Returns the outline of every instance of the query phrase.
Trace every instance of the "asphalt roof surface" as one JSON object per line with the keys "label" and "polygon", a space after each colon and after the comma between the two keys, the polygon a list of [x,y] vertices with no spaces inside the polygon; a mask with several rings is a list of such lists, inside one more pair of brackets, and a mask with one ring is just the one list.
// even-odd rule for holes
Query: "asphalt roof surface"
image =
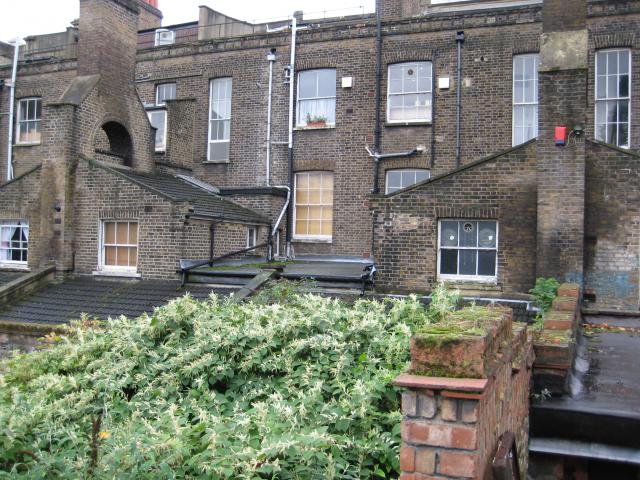
{"label": "asphalt roof surface", "polygon": [[596,328],[602,324],[625,327],[626,331],[594,331],[578,339],[577,356],[570,381],[571,393],[536,404],[533,409],[532,430],[534,436],[574,437],[581,440],[640,448],[640,438],[637,434],[640,424],[640,317],[616,317],[601,315],[585,316],[584,322]]}
{"label": "asphalt roof surface", "polygon": [[58,283],[53,283],[32,294],[15,304],[0,311],[0,321],[43,323],[57,324],[80,318],[81,313],[85,313],[94,318],[104,318],[122,315],[136,317],[145,312],[151,312],[156,307],[165,304],[171,299],[182,296],[188,292],[195,298],[204,299],[212,292],[221,295],[227,295],[236,290],[231,288],[215,288],[204,286],[189,286],[182,289],[178,281],[145,280],[139,281],[118,281],[89,278],[75,278]]}
{"label": "asphalt roof surface", "polygon": [[218,194],[205,190],[181,178],[160,174],[151,175],[129,170],[103,166],[103,168],[114,170],[134,182],[169,197],[175,201],[187,201],[192,203],[194,211],[192,215],[223,220],[227,220],[263,224],[269,224],[271,219],[256,211],[224,198]]}

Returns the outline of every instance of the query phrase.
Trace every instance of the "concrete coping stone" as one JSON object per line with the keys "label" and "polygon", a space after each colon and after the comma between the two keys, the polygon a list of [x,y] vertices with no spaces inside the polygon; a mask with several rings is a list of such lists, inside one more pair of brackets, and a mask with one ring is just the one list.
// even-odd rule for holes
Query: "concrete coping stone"
{"label": "concrete coping stone", "polygon": [[489,379],[483,379],[454,378],[436,377],[428,377],[403,373],[394,379],[392,383],[396,386],[413,389],[430,390],[441,390],[476,393],[483,393],[488,385]]}

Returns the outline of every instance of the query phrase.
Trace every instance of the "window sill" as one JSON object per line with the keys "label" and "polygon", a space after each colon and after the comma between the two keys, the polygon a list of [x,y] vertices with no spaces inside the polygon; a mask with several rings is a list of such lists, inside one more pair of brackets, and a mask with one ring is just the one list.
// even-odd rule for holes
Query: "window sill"
{"label": "window sill", "polygon": [[128,278],[142,278],[141,274],[134,272],[121,271],[111,270],[99,270],[97,271],[93,271],[92,274],[94,276],[113,277]]}
{"label": "window sill", "polygon": [[27,147],[38,146],[42,144],[42,142],[27,142],[23,143],[16,143],[12,146],[15,147]]}
{"label": "window sill", "polygon": [[407,122],[385,122],[384,126],[387,127],[397,127],[418,126],[430,126],[432,125],[432,121],[409,121]]}
{"label": "window sill", "polygon": [[205,160],[201,162],[204,164],[229,164],[230,162],[229,158],[225,160]]}
{"label": "window sill", "polygon": [[335,125],[328,125],[316,127],[302,126],[298,126],[294,128],[294,131],[303,131],[324,130],[328,130],[335,129],[337,125],[333,124]]}
{"label": "window sill", "polygon": [[333,243],[332,239],[320,238],[295,238],[295,236],[292,240],[293,243],[310,243],[327,244],[331,244]]}
{"label": "window sill", "polygon": [[459,286],[471,286],[475,285],[492,286],[497,286],[498,282],[496,277],[492,278],[466,277],[457,277],[438,275],[437,280],[444,283]]}

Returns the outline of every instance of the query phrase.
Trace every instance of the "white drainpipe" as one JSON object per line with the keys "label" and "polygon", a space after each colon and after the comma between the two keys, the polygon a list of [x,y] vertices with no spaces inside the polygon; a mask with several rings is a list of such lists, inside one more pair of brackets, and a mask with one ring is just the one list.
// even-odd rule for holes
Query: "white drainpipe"
{"label": "white drainpipe", "polygon": [[13,169],[12,164],[14,120],[15,92],[15,87],[17,75],[18,60],[19,54],[19,49],[21,41],[18,37],[15,40],[13,64],[10,91],[9,119],[8,134],[7,159],[7,171],[6,180],[9,181],[13,179]]}
{"label": "white drainpipe", "polygon": [[267,125],[266,166],[266,185],[270,187],[271,181],[270,173],[271,167],[271,132],[272,110],[272,98],[273,76],[273,65],[276,59],[275,48],[270,51],[267,57],[269,64],[268,99]]}

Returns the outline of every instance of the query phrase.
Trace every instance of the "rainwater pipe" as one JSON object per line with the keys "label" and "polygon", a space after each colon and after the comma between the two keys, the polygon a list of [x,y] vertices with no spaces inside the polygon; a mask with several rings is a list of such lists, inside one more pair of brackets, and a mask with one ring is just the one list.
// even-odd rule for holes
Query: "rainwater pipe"
{"label": "rainwater pipe", "polygon": [[285,202],[276,222],[273,227],[269,236],[268,247],[268,259],[270,262],[273,258],[273,239],[277,231],[284,216],[288,209],[290,203],[291,195],[291,189],[287,186],[281,186],[275,188],[281,188],[286,190],[287,194]]}
{"label": "rainwater pipe", "polygon": [[[289,77],[289,101],[288,124],[288,187],[291,192],[293,189],[293,134],[294,110],[295,66],[296,45],[297,23],[297,19],[294,14],[291,24],[291,41],[290,54]],[[292,257],[291,244],[293,223],[292,221],[293,213],[290,207],[287,218],[286,241],[286,255],[288,259]]]}
{"label": "rainwater pipe", "polygon": [[271,172],[271,134],[272,112],[272,101],[273,79],[273,65],[276,60],[276,49],[272,48],[267,56],[267,59],[269,63],[268,97],[267,127],[266,142],[266,185],[270,186],[271,178],[270,180]]}
{"label": "rainwater pipe", "polygon": [[457,95],[456,122],[456,167],[461,167],[461,92],[462,88],[461,81],[461,47],[465,40],[465,36],[464,31],[459,31],[456,33],[457,53],[457,78],[456,91]]}
{"label": "rainwater pipe", "polygon": [[15,38],[14,53],[10,91],[9,117],[8,134],[7,157],[7,171],[6,180],[9,181],[13,179],[12,155],[13,151],[14,112],[15,104],[15,87],[17,76],[19,49],[21,41],[19,38]]}
{"label": "rainwater pipe", "polygon": [[[375,153],[380,151],[381,135],[381,91],[382,69],[382,48],[381,15],[381,6],[382,0],[376,0],[376,52],[375,103],[376,101],[375,116],[374,149]],[[374,164],[374,176],[372,193],[375,194],[379,193],[379,163],[377,158]]]}

